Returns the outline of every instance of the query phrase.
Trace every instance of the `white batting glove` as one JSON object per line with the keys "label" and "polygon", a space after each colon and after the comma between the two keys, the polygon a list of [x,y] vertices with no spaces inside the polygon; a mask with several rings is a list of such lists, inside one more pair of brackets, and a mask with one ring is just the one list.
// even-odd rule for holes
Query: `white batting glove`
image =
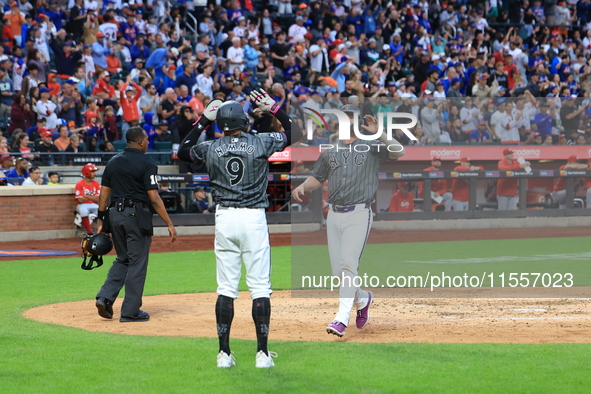
{"label": "white batting glove", "polygon": [[274,115],[281,107],[262,89],[254,90],[250,93],[250,97],[253,103],[257,105],[261,111],[273,114]]}
{"label": "white batting glove", "polygon": [[223,102],[221,100],[217,99],[216,100],[212,100],[208,105],[203,113],[203,114],[206,118],[212,122],[216,120],[217,113],[218,109]]}

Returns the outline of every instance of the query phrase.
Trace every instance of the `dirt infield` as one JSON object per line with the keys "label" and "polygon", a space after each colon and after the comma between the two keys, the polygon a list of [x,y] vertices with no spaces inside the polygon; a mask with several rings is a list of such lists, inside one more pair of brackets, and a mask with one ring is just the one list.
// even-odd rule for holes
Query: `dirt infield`
{"label": "dirt infield", "polygon": [[[288,290],[273,293],[271,330],[270,337],[273,341],[281,340],[306,341],[388,342],[467,343],[591,343],[591,301],[579,299],[548,300],[500,299],[376,299],[372,307],[370,324],[362,330],[356,329],[353,316],[345,336],[341,339],[327,334],[325,329],[338,307],[338,299],[291,298]],[[117,319],[107,320],[98,316],[93,301],[84,301],[49,305],[33,308],[22,313],[25,317],[48,323],[65,325],[93,331],[133,335],[198,337],[216,337],[214,306],[217,296],[213,293],[166,295],[144,297],[144,308],[151,313],[151,321],[144,323],[120,323]],[[247,292],[242,292],[235,304],[235,315],[231,337],[256,340],[251,315],[251,302]],[[120,314],[120,299],[114,306],[115,318]]]}
{"label": "dirt infield", "polygon": [[[280,291],[273,294],[273,310],[270,337],[274,340],[332,341],[359,342],[496,343],[591,343],[591,299],[535,299],[441,298],[437,299],[415,298],[376,298],[371,310],[372,321],[364,330],[357,330],[353,316],[344,338],[340,339],[326,333],[325,326],[329,323],[338,307],[338,300],[333,298],[292,298],[289,291]],[[116,320],[106,320],[98,316],[92,300],[43,306],[24,311],[23,316],[39,321],[70,326],[92,331],[137,335],[164,336],[216,337],[213,308],[217,295],[212,293],[167,295],[144,297],[144,307],[151,315],[151,321],[146,323],[124,324]],[[566,237],[591,235],[591,228],[501,229],[438,231],[407,231],[403,232],[372,230],[368,243],[380,243]],[[151,253],[213,249],[213,236],[181,236],[172,246],[166,237],[154,237]],[[232,338],[255,339],[251,315],[251,304],[248,293],[242,293],[236,303],[236,314],[232,330]],[[78,250],[80,240],[72,239],[29,242],[0,243],[0,249],[41,249]],[[298,244],[326,244],[326,231],[318,231],[293,236]],[[271,246],[291,245],[291,234],[272,234]],[[119,317],[120,299],[115,305],[115,317]],[[25,258],[0,258],[0,260],[19,260]]]}

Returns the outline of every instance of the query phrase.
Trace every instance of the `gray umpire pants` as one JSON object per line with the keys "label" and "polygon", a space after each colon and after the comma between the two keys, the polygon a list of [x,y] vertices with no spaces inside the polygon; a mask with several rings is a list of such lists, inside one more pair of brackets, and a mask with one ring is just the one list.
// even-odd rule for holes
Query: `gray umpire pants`
{"label": "gray umpire pants", "polygon": [[517,210],[517,197],[515,196],[497,196],[498,202],[498,210]]}
{"label": "gray umpire pants", "polygon": [[127,207],[120,213],[114,208],[110,209],[110,222],[113,241],[117,257],[109,271],[105,282],[96,297],[103,297],[114,302],[123,286],[125,286],[125,297],[122,304],[121,316],[130,317],[137,314],[142,304],[142,298],[146,276],[149,253],[152,237],[143,234],[139,229],[136,213],[136,208]]}

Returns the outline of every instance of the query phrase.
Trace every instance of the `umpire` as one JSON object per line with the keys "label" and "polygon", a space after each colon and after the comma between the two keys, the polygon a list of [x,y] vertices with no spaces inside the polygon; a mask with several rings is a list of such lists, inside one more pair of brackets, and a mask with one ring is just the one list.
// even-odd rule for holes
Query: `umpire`
{"label": "umpire", "polygon": [[152,220],[152,209],[166,222],[171,239],[171,243],[175,241],[177,234],[158,192],[157,173],[157,166],[153,159],[146,155],[149,140],[145,131],[139,127],[132,127],[126,132],[127,146],[124,151],[111,159],[106,166],[102,178],[98,216],[100,220],[99,233],[111,233],[117,253],[117,257],[109,271],[105,282],[96,297],[96,305],[99,315],[110,320],[113,316],[113,304],[123,286],[125,286],[125,297],[122,304],[120,322],[136,322],[149,320],[149,313],[140,310],[146,275],[150,245],[153,233]]}

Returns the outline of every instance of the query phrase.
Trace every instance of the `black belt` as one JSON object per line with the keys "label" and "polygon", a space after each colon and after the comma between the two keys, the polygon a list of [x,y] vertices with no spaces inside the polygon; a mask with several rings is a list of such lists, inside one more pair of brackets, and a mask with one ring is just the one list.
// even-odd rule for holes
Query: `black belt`
{"label": "black belt", "polygon": [[[358,205],[362,205],[363,203],[361,204],[351,205],[349,206],[331,205],[331,207],[334,212],[343,213],[354,211],[357,206]],[[364,207],[366,209],[370,208],[371,204],[372,203],[365,203]]]}
{"label": "black belt", "polygon": [[119,206],[124,207],[128,207],[132,208],[138,206],[145,206],[146,204],[142,202],[138,202],[128,199],[123,198],[119,198],[117,199],[116,199],[110,203],[109,208],[113,208],[119,205]]}

